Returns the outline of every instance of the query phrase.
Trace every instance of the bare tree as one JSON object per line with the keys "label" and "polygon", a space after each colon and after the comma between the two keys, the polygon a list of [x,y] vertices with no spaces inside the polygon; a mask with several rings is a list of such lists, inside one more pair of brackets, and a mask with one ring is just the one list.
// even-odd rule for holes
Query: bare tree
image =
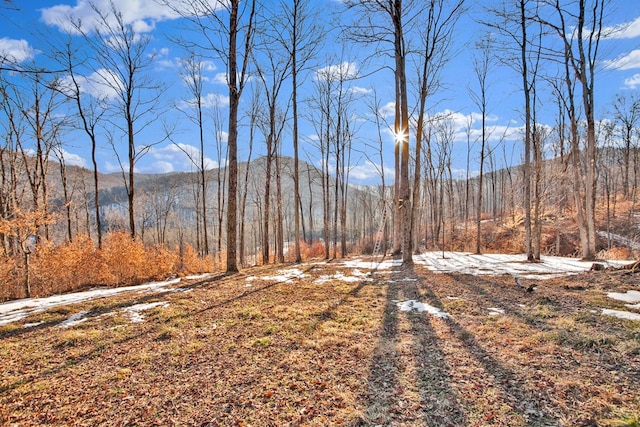
{"label": "bare tree", "polygon": [[291,77],[292,91],[291,96],[293,128],[294,174],[293,179],[294,183],[295,255],[295,263],[301,262],[300,237],[300,219],[302,210],[300,199],[299,146],[299,133],[298,124],[299,120],[298,105],[298,89],[300,73],[304,71],[308,64],[316,54],[323,36],[323,32],[317,24],[319,18],[318,13],[311,13],[310,8],[311,4],[310,0],[289,0],[283,0],[281,4],[286,24],[282,31],[289,34],[282,37],[283,46],[289,54],[291,59]]}
{"label": "bare tree", "polygon": [[[431,0],[426,4],[427,18],[422,36],[423,50],[419,58],[422,63],[419,74],[418,107],[417,113],[414,178],[412,194],[410,226],[412,234],[419,235],[416,231],[416,217],[419,204],[421,181],[421,159],[423,132],[428,96],[438,89],[440,72],[450,57],[450,44],[456,22],[464,10],[464,0],[458,0],[451,2],[447,0]],[[418,251],[418,245],[414,245],[414,250]]]}
{"label": "bare tree", "polygon": [[98,248],[102,248],[102,224],[100,208],[99,179],[99,174],[97,157],[98,141],[98,127],[107,109],[107,98],[98,94],[91,95],[85,94],[80,82],[87,78],[79,75],[77,69],[89,61],[88,54],[74,47],[70,36],[57,56],[68,76],[62,83],[61,91],[72,100],[77,111],[79,122],[75,124],[87,135],[91,144],[91,160],[93,168],[93,202]]}
{"label": "bare tree", "polygon": [[256,31],[256,0],[243,1],[237,0],[185,0],[178,3],[165,0],[161,1],[188,21],[192,30],[205,38],[183,38],[180,43],[188,49],[201,52],[203,56],[212,55],[224,62],[226,69],[226,77],[229,94],[228,142],[227,229],[227,252],[226,271],[230,273],[238,272],[237,247],[237,217],[238,171],[238,123],[240,99],[249,77],[249,69],[254,42],[254,35]]}
{"label": "bare tree", "polygon": [[[535,18],[538,14],[538,3],[530,0],[519,0],[513,4],[506,3],[496,8],[490,10],[495,19],[484,23],[503,37],[503,44],[496,48],[502,62],[520,74],[522,81],[522,92],[524,99],[524,162],[523,166],[524,182],[525,242],[528,262],[540,262],[540,248],[533,243],[540,240],[540,235],[532,236],[531,171],[532,156],[538,159],[531,148],[536,142],[535,104],[536,82],[541,53],[541,46],[542,28],[531,28],[531,24],[536,23]],[[535,210],[539,212],[539,200],[534,200]],[[537,171],[540,166],[534,162]],[[534,222],[538,222],[540,218],[534,218]]]}
{"label": "bare tree", "polygon": [[[202,254],[206,256],[209,254],[209,250],[207,208],[207,186],[205,156],[205,134],[204,109],[203,103],[204,99],[204,77],[203,72],[206,64],[199,58],[193,54],[184,60],[183,66],[182,77],[187,87],[192,98],[188,101],[189,107],[193,108],[193,116],[190,116],[198,128],[199,156],[196,160],[192,158],[190,153],[186,153],[197,169],[198,181],[200,192],[200,216],[202,220]],[[177,147],[182,147],[178,143]]]}
{"label": "bare tree", "polygon": [[152,121],[157,120],[159,113],[159,99],[163,90],[162,86],[152,80],[145,71],[153,64],[154,56],[149,51],[150,36],[136,31],[131,24],[127,23],[122,13],[112,1],[108,10],[102,10],[93,4],[91,6],[98,22],[95,29],[85,28],[81,21],[72,22],[73,27],[80,33],[92,51],[95,60],[94,71],[99,81],[112,92],[110,100],[116,112],[113,123],[125,136],[127,141],[127,172],[123,172],[128,199],[129,228],[132,239],[136,237],[135,208],[135,164],[148,151],[152,144],[140,146],[136,144],[136,136]]}
{"label": "bare tree", "polygon": [[409,28],[417,22],[420,8],[425,6],[420,2],[396,0],[373,1],[363,0],[350,0],[345,2],[348,7],[359,12],[357,21],[351,24],[348,30],[351,37],[358,42],[372,44],[390,43],[394,64],[395,96],[395,117],[393,130],[396,140],[395,162],[396,166],[394,224],[394,254],[402,253],[403,264],[412,264],[411,213],[410,186],[409,181],[409,113],[406,68],[406,60],[408,54],[405,35]]}
{"label": "bare tree", "polygon": [[631,175],[634,170],[633,157],[633,150],[638,147],[634,145],[634,139],[638,139],[637,130],[640,123],[640,97],[636,94],[628,96],[622,95],[617,95],[613,103],[614,116],[613,118],[616,123],[619,134],[619,139],[621,143],[622,155],[621,161],[623,170],[622,175],[622,184],[623,196],[629,200],[632,193],[630,184],[632,179]]}
{"label": "bare tree", "polygon": [[[574,191],[581,241],[583,259],[590,260],[596,257],[595,201],[596,193],[596,140],[594,96],[595,90],[595,75],[600,41],[603,36],[603,19],[607,0],[582,0],[561,2],[560,0],[543,2],[546,14],[540,13],[537,18],[546,26],[554,32],[562,45],[559,49],[549,48],[551,56],[559,58],[562,66],[568,105],[568,114],[571,127],[571,139],[574,173]],[[586,126],[585,172],[583,177],[580,176],[579,161],[580,149],[578,129],[578,117],[575,103],[578,97],[574,82],[578,82],[582,108],[584,113]]]}
{"label": "bare tree", "polygon": [[487,129],[486,121],[488,113],[488,78],[490,70],[492,66],[492,58],[490,55],[490,45],[489,40],[483,39],[478,43],[479,55],[473,59],[473,67],[478,85],[477,91],[470,90],[470,94],[473,101],[480,110],[481,118],[481,128],[480,151],[478,185],[478,194],[476,216],[476,242],[475,253],[481,254],[481,225],[483,206],[483,188],[484,166],[485,161],[487,144],[489,135]]}
{"label": "bare tree", "polygon": [[249,191],[249,180],[250,166],[253,152],[254,138],[258,117],[261,107],[260,96],[261,92],[255,89],[252,93],[250,110],[249,111],[249,138],[248,157],[244,172],[244,183],[241,192],[240,219],[240,236],[239,249],[240,253],[239,257],[240,265],[243,266],[246,264],[246,243],[245,245],[246,237],[246,215],[247,199]]}
{"label": "bare tree", "polygon": [[[284,83],[291,73],[292,56],[285,50],[272,49],[269,43],[278,38],[277,34],[280,30],[278,19],[264,19],[272,24],[267,30],[259,35],[259,44],[264,45],[266,49],[256,49],[253,56],[256,60],[255,66],[264,90],[267,107],[266,117],[264,121],[265,127],[265,135],[267,152],[266,157],[266,182],[264,196],[263,246],[263,264],[269,263],[269,240],[270,236],[269,229],[271,186],[271,176],[274,160],[276,168],[276,208],[277,212],[276,229],[276,254],[279,262],[284,262],[283,241],[281,230],[282,202],[281,197],[281,179],[279,153],[280,138],[285,122],[285,115],[280,107],[280,97]],[[276,11],[272,12],[277,15]]]}

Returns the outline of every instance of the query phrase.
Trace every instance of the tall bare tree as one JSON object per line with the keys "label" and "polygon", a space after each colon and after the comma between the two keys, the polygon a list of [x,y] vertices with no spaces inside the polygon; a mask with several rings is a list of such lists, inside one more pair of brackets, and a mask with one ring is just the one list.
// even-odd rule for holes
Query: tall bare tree
{"label": "tall bare tree", "polygon": [[[605,35],[603,23],[607,0],[556,0],[542,2],[545,10],[538,15],[538,20],[554,32],[561,45],[559,49],[552,45],[549,49],[552,55],[560,59],[569,105],[568,115],[571,126],[571,139],[574,173],[574,191],[581,241],[583,259],[590,260],[596,257],[596,229],[595,216],[596,178],[596,156],[595,89],[595,74],[601,38]],[[580,176],[578,160],[581,151],[579,140],[577,111],[575,107],[576,100],[581,103],[586,125],[585,170],[584,176]],[[575,88],[574,81],[578,83],[579,93]]]}
{"label": "tall bare tree", "polygon": [[638,126],[640,123],[640,96],[636,94],[627,96],[625,95],[617,95],[613,103],[613,111],[614,115],[613,119],[616,123],[621,144],[622,156],[621,160],[623,172],[622,173],[622,184],[623,196],[629,200],[634,193],[631,189],[632,173],[635,170],[634,165],[633,152],[639,147],[634,144],[640,136],[638,133]]}
{"label": "tall bare tree", "polygon": [[[427,18],[422,36],[423,49],[419,58],[422,64],[419,74],[418,104],[416,130],[414,180],[411,201],[411,232],[416,235],[416,219],[419,202],[421,183],[421,157],[424,122],[427,108],[427,99],[429,95],[436,91],[439,85],[439,74],[449,58],[451,53],[451,41],[456,22],[464,11],[464,0],[449,1],[445,0],[429,0],[426,5],[427,13]],[[414,245],[414,250],[418,251],[418,245]]]}
{"label": "tall bare tree", "polygon": [[182,77],[188,89],[191,98],[187,101],[190,107],[194,110],[193,113],[187,112],[197,126],[198,131],[199,151],[199,155],[197,159],[191,158],[191,154],[187,153],[192,163],[196,166],[197,170],[201,206],[200,207],[200,216],[202,220],[202,254],[206,256],[209,254],[208,220],[207,215],[207,183],[205,157],[205,140],[204,101],[204,73],[205,63],[193,54],[186,58],[183,64]]}
{"label": "tall bare tree", "polygon": [[323,36],[323,32],[318,25],[319,14],[311,11],[311,0],[282,0],[281,3],[284,14],[285,26],[282,30],[284,34],[281,40],[291,59],[291,78],[292,90],[291,95],[293,130],[294,174],[293,179],[294,183],[295,255],[295,263],[301,262],[300,236],[300,219],[301,215],[299,159],[299,124],[298,101],[298,88],[300,75],[312,60],[316,54]]}
{"label": "tall bare tree", "polygon": [[377,45],[388,42],[391,46],[390,50],[394,59],[395,107],[394,133],[396,141],[395,160],[396,166],[394,224],[394,254],[402,253],[403,264],[412,264],[411,213],[411,208],[409,174],[409,111],[407,85],[406,63],[408,52],[405,37],[405,32],[419,21],[418,17],[423,3],[415,1],[389,0],[372,1],[364,0],[349,0],[344,3],[359,14],[356,22],[351,23],[348,32],[352,38],[358,42]]}
{"label": "tall bare tree", "polygon": [[473,62],[473,67],[478,86],[476,90],[471,90],[470,93],[472,99],[480,111],[481,119],[480,155],[479,162],[478,191],[476,217],[476,242],[475,253],[481,254],[481,226],[483,206],[483,184],[485,160],[487,153],[487,147],[489,135],[486,122],[488,111],[488,95],[489,83],[488,79],[493,60],[490,51],[491,47],[489,42],[486,38],[477,43],[476,47],[479,49],[478,56],[474,57]]}
{"label": "tall bare tree", "polygon": [[147,153],[152,144],[136,145],[136,136],[160,115],[159,100],[163,89],[161,85],[151,79],[147,71],[153,63],[154,57],[149,50],[150,36],[136,31],[112,1],[105,11],[94,4],[90,4],[98,22],[95,28],[88,28],[79,20],[71,23],[76,31],[80,33],[93,53],[95,75],[99,82],[112,92],[110,100],[116,112],[113,121],[114,126],[125,135],[127,142],[127,173],[123,172],[128,201],[129,229],[132,238],[136,237],[135,204],[135,165],[142,156]]}
{"label": "tall bare tree", "polygon": [[[503,38],[500,45],[495,47],[500,59],[504,64],[518,72],[521,78],[524,107],[524,162],[523,166],[524,180],[525,239],[525,244],[528,262],[540,261],[540,249],[533,244],[540,241],[540,236],[532,235],[531,162],[533,156],[537,159],[532,148],[535,143],[537,126],[534,119],[536,111],[533,107],[535,103],[536,83],[541,54],[541,45],[542,30],[536,20],[538,13],[538,3],[530,0],[518,0],[514,3],[505,3],[496,8],[489,9],[495,20],[484,23]],[[534,204],[539,208],[539,201],[535,199]],[[535,217],[533,221],[540,221]]]}
{"label": "tall bare tree", "polygon": [[227,250],[226,271],[230,273],[238,272],[237,247],[237,207],[238,181],[238,127],[240,99],[248,80],[256,26],[256,0],[241,1],[237,0],[187,0],[176,2],[162,0],[162,2],[188,21],[190,26],[190,30],[203,37],[183,38],[181,44],[191,50],[200,51],[203,57],[209,55],[224,62],[226,69],[226,80],[229,96],[228,142],[227,229]]}
{"label": "tall bare tree", "polygon": [[86,77],[81,75],[78,70],[81,66],[90,71],[89,56],[87,52],[74,47],[72,36],[69,36],[56,56],[67,74],[63,81],[60,89],[73,103],[77,111],[78,119],[75,125],[82,130],[89,139],[91,146],[91,160],[93,168],[93,207],[98,248],[102,248],[102,224],[100,204],[99,182],[100,178],[97,158],[98,142],[98,129],[107,110],[107,97],[98,93],[91,95],[86,93],[86,88],[81,87],[82,80],[91,84]]}
{"label": "tall bare tree", "polygon": [[[281,228],[282,201],[280,196],[281,184],[281,178],[279,154],[279,146],[281,142],[281,135],[285,122],[285,115],[281,106],[281,95],[284,84],[291,74],[292,55],[288,53],[286,49],[273,49],[271,43],[279,38],[282,22],[276,18],[278,11],[265,11],[275,16],[266,16],[265,21],[271,23],[258,37],[258,45],[265,48],[255,50],[253,55],[256,60],[255,68],[262,84],[267,106],[266,116],[264,122],[267,153],[266,158],[266,179],[264,195],[263,248],[263,264],[269,263],[269,243],[270,235],[269,228],[270,218],[271,180],[272,170],[275,162],[276,188],[276,244],[276,254],[279,262],[284,262],[283,243]],[[284,110],[288,110],[288,99]]]}

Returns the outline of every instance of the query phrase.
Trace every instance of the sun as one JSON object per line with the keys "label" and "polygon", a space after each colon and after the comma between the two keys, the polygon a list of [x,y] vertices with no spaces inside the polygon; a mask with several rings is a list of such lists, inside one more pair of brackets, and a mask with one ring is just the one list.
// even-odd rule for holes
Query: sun
{"label": "sun", "polygon": [[399,130],[398,132],[394,132],[394,139],[396,143],[397,144],[398,144],[407,140],[408,135],[407,134],[404,130]]}

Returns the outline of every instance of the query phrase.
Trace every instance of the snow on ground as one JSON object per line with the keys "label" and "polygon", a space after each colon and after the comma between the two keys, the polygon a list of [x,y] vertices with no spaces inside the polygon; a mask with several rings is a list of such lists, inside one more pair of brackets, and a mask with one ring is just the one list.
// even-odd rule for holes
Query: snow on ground
{"label": "snow on ground", "polygon": [[614,299],[630,303],[636,303],[640,302],[640,291],[630,290],[624,293],[620,293],[612,292],[607,294],[608,297]]}
{"label": "snow on ground", "polygon": [[[528,263],[524,254],[513,255],[501,254],[476,254],[460,252],[427,252],[413,257],[415,263],[424,265],[434,272],[443,273],[457,273],[477,275],[487,274],[492,275],[508,274],[529,279],[542,279],[558,277],[568,274],[573,274],[589,270],[593,263],[572,258],[549,256],[541,256],[541,263]],[[607,266],[617,266],[626,263],[617,261],[601,261]]]}
{"label": "snow on ground", "polygon": [[246,278],[246,281],[251,281],[258,280],[284,282],[290,282],[294,278],[298,278],[306,276],[304,272],[296,267],[291,269],[281,270],[275,273],[278,273],[273,276],[251,276]]}
{"label": "snow on ground", "polygon": [[212,274],[210,273],[204,273],[206,274],[194,275],[189,275],[184,278],[187,280],[200,280],[208,278],[212,276]]}
{"label": "snow on ground", "polygon": [[165,301],[163,302],[156,302],[144,304],[138,304],[124,308],[123,311],[127,313],[132,323],[139,323],[144,321],[144,317],[141,313],[142,311],[146,311],[156,307],[166,307],[170,304]]}
{"label": "snow on ground", "polygon": [[359,259],[355,259],[353,260],[348,260],[344,261],[344,266],[348,268],[359,268],[367,270],[387,270],[402,265],[402,259],[387,259],[380,262],[374,261],[363,261]]}
{"label": "snow on ground", "polygon": [[82,311],[80,312],[75,314],[70,317],[66,320],[64,321],[60,324],[58,326],[62,328],[68,328],[79,324],[85,322],[83,321],[89,320],[85,317],[88,313],[88,311]]}
{"label": "snow on ground", "polygon": [[606,309],[602,309],[602,315],[605,315],[617,317],[622,319],[640,321],[640,314],[620,310]]}
{"label": "snow on ground", "polygon": [[[413,256],[414,263],[423,265],[437,273],[457,273],[477,275],[485,274],[492,275],[510,274],[519,277],[531,279],[542,279],[558,277],[568,274],[573,274],[589,270],[594,262],[584,261],[574,258],[550,256],[542,256],[542,263],[527,263],[525,254],[477,254],[462,252],[433,251]],[[402,265],[402,259],[387,259],[380,262],[356,260],[346,260],[343,265],[348,268],[359,268],[367,270],[386,270]],[[619,266],[627,263],[623,261],[598,261],[609,266]]]}
{"label": "snow on ground", "polygon": [[31,314],[41,312],[54,307],[87,301],[95,299],[107,297],[128,291],[150,292],[160,292],[167,291],[169,286],[179,283],[181,279],[176,279],[159,282],[152,282],[141,285],[115,288],[109,288],[95,289],[88,291],[59,295],[43,298],[34,298],[22,299],[0,304],[0,326],[21,320]]}
{"label": "snow on ground", "polygon": [[489,307],[491,308],[488,308],[490,317],[491,316],[496,316],[500,315],[505,314],[505,311],[503,309],[494,307]]}
{"label": "snow on ground", "polygon": [[373,279],[363,272],[356,268],[352,270],[352,275],[348,276],[341,272],[338,272],[332,275],[323,275],[317,278],[313,283],[319,284],[323,284],[332,281],[341,281],[349,283],[359,282],[364,281],[372,281]]}
{"label": "snow on ground", "polygon": [[420,313],[427,311],[426,312],[436,317],[443,318],[448,318],[449,314],[441,310],[436,307],[414,300],[401,301],[393,300],[401,311],[409,312],[415,310]]}
{"label": "snow on ground", "polygon": [[[541,263],[527,263],[525,255],[486,254],[480,255],[458,252],[428,252],[414,256],[414,263],[424,265],[434,272],[440,273],[453,272],[476,275],[485,274],[495,275],[506,274],[531,279],[545,279],[590,270],[592,262],[584,262],[574,258],[543,256]],[[168,289],[169,286],[179,283],[181,278],[171,280],[127,287],[96,289],[88,291],[42,298],[23,299],[0,304],[0,326],[21,320],[31,314],[44,311],[53,307],[102,298],[128,291],[149,292],[187,292],[191,290],[184,288]],[[388,270],[402,265],[402,259],[387,259],[380,262],[354,259],[344,261],[343,266],[352,269],[351,275],[337,273],[331,276],[321,276],[316,283],[331,280],[338,280],[349,282],[367,280],[367,272],[375,270]],[[293,279],[306,276],[304,272],[297,268],[279,270],[275,276],[253,276],[246,278],[247,283],[256,280],[289,282]],[[401,309],[424,311],[442,317],[447,317],[448,313],[440,312],[437,308],[415,301],[406,301],[398,304]],[[631,303],[640,303],[640,291],[629,291],[625,294],[610,293],[610,296]],[[187,276],[188,280],[199,280],[207,278],[211,274]],[[619,261],[602,261],[609,266],[618,266],[626,263]],[[624,316],[629,316],[637,320],[640,315],[635,313],[622,312]],[[626,306],[632,309],[640,310],[640,304]],[[603,310],[603,314],[613,315],[614,310]],[[81,321],[84,315],[74,319],[66,322]],[[139,316],[133,308],[130,317]],[[490,309],[492,315],[501,313],[497,310]],[[416,280],[410,278],[400,280]]]}
{"label": "snow on ground", "polygon": [[[631,304],[625,304],[626,307],[635,310],[640,310],[640,291],[629,290],[624,293],[611,292],[607,294],[608,297],[619,301],[627,302]],[[629,320],[640,321],[640,314],[621,310],[602,309],[602,315],[607,315]],[[639,304],[632,304],[637,303]]]}

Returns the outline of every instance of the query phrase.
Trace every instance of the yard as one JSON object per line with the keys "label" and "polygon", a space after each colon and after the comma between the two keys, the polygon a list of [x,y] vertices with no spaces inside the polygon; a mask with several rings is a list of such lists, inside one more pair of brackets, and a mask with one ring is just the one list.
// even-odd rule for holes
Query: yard
{"label": "yard", "polygon": [[99,289],[90,296],[22,301],[0,305],[0,424],[10,426],[62,425],[331,426],[638,426],[640,421],[640,277],[632,272],[593,272],[565,259],[546,258],[542,264],[532,265],[498,256],[480,259],[468,254],[434,253],[416,258],[414,267],[403,267],[392,259],[380,263],[359,259],[252,268],[235,275],[192,277],[113,292]]}

